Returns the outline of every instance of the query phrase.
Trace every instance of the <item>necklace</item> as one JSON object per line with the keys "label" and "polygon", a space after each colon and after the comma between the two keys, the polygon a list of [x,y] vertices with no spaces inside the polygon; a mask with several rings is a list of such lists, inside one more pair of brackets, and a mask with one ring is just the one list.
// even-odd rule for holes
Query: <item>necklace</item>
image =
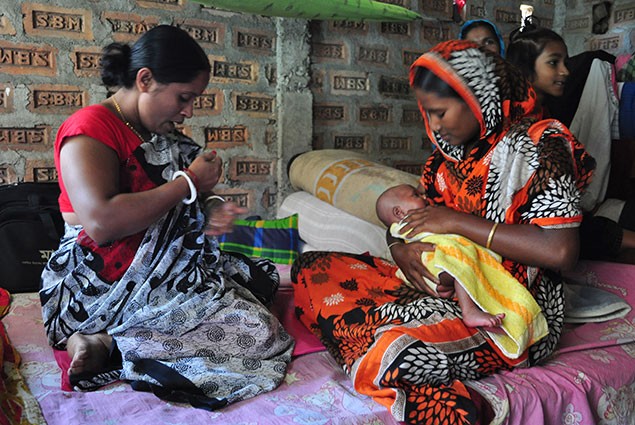
{"label": "necklace", "polygon": [[125,124],[141,141],[145,143],[145,140],[142,136],[130,123],[125,117],[119,105],[114,96],[111,97],[111,98],[116,109],[122,120]]}

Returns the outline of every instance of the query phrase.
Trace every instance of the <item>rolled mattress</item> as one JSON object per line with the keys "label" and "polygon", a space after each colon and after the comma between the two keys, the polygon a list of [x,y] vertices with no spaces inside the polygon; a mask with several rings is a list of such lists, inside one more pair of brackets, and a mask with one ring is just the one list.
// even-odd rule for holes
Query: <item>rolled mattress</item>
{"label": "rolled mattress", "polygon": [[357,217],[379,226],[385,227],[377,217],[375,210],[375,203],[380,194],[388,188],[400,184],[418,185],[419,177],[415,175],[372,161],[366,156],[357,152],[335,149],[325,149],[312,151],[301,154],[292,161],[289,168],[289,174],[290,182],[295,189],[307,192],[321,200]]}

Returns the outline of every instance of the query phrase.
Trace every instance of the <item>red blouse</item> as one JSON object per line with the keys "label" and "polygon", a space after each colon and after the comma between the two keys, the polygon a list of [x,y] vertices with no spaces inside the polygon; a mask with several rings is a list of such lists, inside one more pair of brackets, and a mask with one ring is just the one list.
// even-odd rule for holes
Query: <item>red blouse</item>
{"label": "red blouse", "polygon": [[120,168],[124,167],[126,162],[133,152],[138,148],[141,143],[140,139],[112,112],[102,105],[96,104],[81,109],[70,116],[60,127],[57,133],[54,148],[54,156],[61,193],[59,199],[60,211],[65,212],[74,212],[65,187],[60,166],[60,152],[63,144],[68,138],[82,135],[90,137],[113,149],[119,158]]}

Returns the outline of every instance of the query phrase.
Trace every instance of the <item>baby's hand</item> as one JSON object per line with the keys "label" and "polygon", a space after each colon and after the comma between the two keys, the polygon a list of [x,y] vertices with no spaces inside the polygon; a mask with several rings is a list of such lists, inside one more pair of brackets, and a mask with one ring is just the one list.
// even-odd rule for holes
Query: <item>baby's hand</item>
{"label": "baby's hand", "polygon": [[444,272],[439,275],[439,283],[437,286],[437,292],[440,298],[450,298],[454,296],[454,290],[455,280],[448,272]]}

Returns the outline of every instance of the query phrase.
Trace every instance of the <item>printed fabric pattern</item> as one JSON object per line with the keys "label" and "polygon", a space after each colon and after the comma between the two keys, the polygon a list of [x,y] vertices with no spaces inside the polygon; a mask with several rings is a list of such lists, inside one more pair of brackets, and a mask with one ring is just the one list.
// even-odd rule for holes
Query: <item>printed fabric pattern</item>
{"label": "printed fabric pattern", "polygon": [[15,425],[32,425],[46,423],[37,399],[31,392],[22,374],[21,368],[22,360],[15,346],[11,341],[4,320],[12,306],[12,295],[6,290],[0,287],[0,370],[3,370],[0,374],[0,424]]}
{"label": "printed fabric pattern", "polygon": [[[505,259],[502,264],[531,294],[542,310],[548,326],[548,334],[515,359],[506,358],[483,330],[465,327],[457,301],[427,296],[409,287],[395,276],[398,267],[379,258],[341,253],[308,252],[302,255],[292,269],[298,318],[318,336],[351,378],[357,391],[370,396],[390,410],[395,419],[409,423],[466,424],[489,423],[491,410],[485,401],[462,382],[491,375],[500,370],[536,364],[553,353],[562,331],[564,314],[563,284],[559,276]],[[480,123],[480,138],[468,152],[464,146],[452,146],[430,129],[427,115],[421,107],[428,136],[437,147],[426,163],[420,181],[432,202],[501,223],[528,223],[555,228],[577,226],[582,219],[578,205],[580,194],[590,180],[595,163],[565,127],[554,121],[536,122],[529,118],[535,107],[535,92],[517,71],[496,55],[480,50],[473,42],[449,41],[439,45],[420,57],[411,68],[410,77],[413,84],[417,66],[428,68],[447,83],[461,96]]]}
{"label": "printed fabric pattern", "polygon": [[[114,377],[132,382],[135,388],[151,391],[164,399],[189,402],[198,407],[213,409],[275,389],[282,380],[291,357],[293,341],[273,315],[245,286],[270,286],[261,293],[274,294],[279,278],[272,263],[266,260],[254,263],[243,257],[222,253],[215,238],[205,236],[203,231],[206,221],[201,205],[196,202],[190,205],[179,204],[144,232],[114,242],[106,246],[97,246],[80,226],[68,226],[59,248],[52,256],[42,275],[41,297],[44,324],[50,345],[63,350],[69,336],[76,332],[90,334],[106,331],[112,336],[122,356],[123,369]],[[190,163],[201,149],[193,141],[177,132],[167,136],[154,135],[151,141],[141,144],[124,163],[122,185],[131,191],[147,190],[170,180],[173,173]]]}

